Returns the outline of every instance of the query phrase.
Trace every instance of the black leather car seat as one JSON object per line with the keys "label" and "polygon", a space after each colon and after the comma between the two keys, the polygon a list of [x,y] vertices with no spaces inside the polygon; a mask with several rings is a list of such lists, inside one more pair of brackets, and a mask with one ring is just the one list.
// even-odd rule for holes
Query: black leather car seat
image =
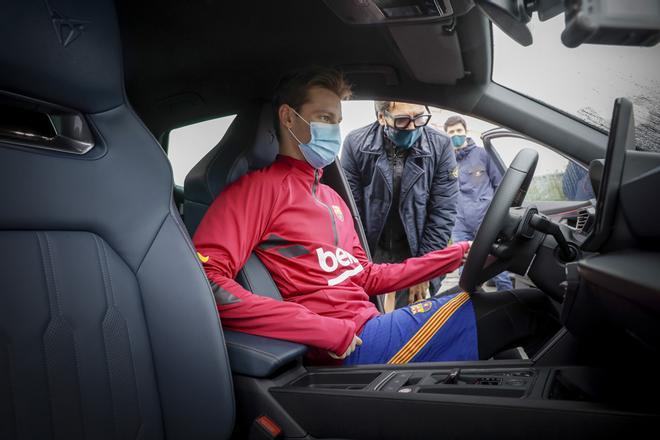
{"label": "black leather car seat", "polygon": [[[52,140],[18,135],[0,122],[0,438],[141,438],[228,438],[232,432],[235,412],[231,377],[224,340],[210,287],[172,202],[172,173],[164,152],[131,109],[124,93],[120,42],[115,7],[111,1],[26,0],[3,3],[0,54],[0,103],[5,110],[13,105],[28,112],[60,118],[62,114],[81,114],[94,145],[85,155],[69,151],[73,139]],[[71,126],[73,138],[84,128]]]}
{"label": "black leather car seat", "polygon": [[[277,156],[279,146],[273,130],[272,117],[272,105],[257,103],[237,115],[222,140],[194,166],[185,179],[184,188],[184,219],[189,232],[192,235],[211,204],[221,191],[237,179],[250,171],[259,169],[271,164]],[[252,292],[277,299],[282,299],[281,295],[268,271],[256,255],[252,254],[237,276],[237,282]]]}

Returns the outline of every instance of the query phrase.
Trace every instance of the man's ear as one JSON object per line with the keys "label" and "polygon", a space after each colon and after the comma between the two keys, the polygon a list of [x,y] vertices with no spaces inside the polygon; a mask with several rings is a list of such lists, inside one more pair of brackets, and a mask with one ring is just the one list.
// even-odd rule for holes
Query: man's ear
{"label": "man's ear", "polygon": [[386,125],[384,113],[382,112],[378,112],[377,115],[377,120],[378,122],[381,126],[385,126]]}
{"label": "man's ear", "polygon": [[292,117],[292,112],[290,111],[290,107],[286,104],[281,104],[278,110],[278,113],[280,124],[287,128],[291,128],[293,124]]}

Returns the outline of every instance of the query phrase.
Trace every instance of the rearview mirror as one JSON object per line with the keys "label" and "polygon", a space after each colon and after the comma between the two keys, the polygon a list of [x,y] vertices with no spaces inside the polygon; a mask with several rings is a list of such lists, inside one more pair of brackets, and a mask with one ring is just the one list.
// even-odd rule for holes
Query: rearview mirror
{"label": "rearview mirror", "polygon": [[532,35],[527,25],[531,18],[531,13],[525,5],[524,0],[478,0],[476,3],[481,10],[489,17],[492,22],[500,28],[503,32],[523,46],[528,46],[532,44]]}

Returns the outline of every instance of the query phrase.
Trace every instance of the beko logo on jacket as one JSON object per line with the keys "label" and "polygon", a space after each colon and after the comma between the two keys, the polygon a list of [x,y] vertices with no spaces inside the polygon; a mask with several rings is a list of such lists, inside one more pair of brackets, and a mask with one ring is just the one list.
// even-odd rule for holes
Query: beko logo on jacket
{"label": "beko logo on jacket", "polygon": [[338,277],[328,280],[328,285],[333,286],[338,284],[350,277],[362,271],[363,267],[355,257],[348,252],[340,248],[336,248],[335,252],[327,251],[320,247],[316,249],[319,265],[323,271],[330,273],[335,271],[340,266],[346,267],[355,264],[359,265],[340,274]]}

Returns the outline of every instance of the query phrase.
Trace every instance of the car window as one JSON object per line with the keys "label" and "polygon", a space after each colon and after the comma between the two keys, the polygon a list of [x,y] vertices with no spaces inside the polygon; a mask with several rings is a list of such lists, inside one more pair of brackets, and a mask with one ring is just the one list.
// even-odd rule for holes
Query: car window
{"label": "car window", "polygon": [[[356,100],[342,102],[342,113],[343,119],[340,125],[341,130],[342,144],[346,136],[352,131],[370,124],[374,123],[376,119],[373,100]],[[475,141],[478,141],[482,133],[497,126],[483,120],[469,116],[460,114],[453,111],[429,106],[430,111],[432,116],[429,125],[434,128],[444,132],[443,124],[451,115],[458,115],[464,118],[468,126],[468,136],[472,137]]]}
{"label": "car window", "polygon": [[524,199],[528,202],[563,201],[585,201],[595,197],[588,175],[587,169],[547,147],[527,139],[513,136],[503,136],[490,139],[491,145],[503,163],[505,167],[509,166],[518,152],[524,148],[534,149],[539,155],[538,161],[532,182]]}
{"label": "car window", "polygon": [[[444,124],[451,116],[460,116],[465,122],[467,126],[466,135],[479,147],[483,147],[481,137],[484,132],[496,128],[492,123],[471,116],[460,114],[455,111],[428,106],[431,116],[428,126],[445,133]],[[344,139],[348,136],[351,131],[373,124],[376,120],[376,114],[373,101],[348,101],[342,103],[343,120],[341,124],[342,148]],[[490,202],[491,193],[487,196],[479,196],[477,203],[465,203],[464,218],[471,223],[478,224]],[[430,286],[434,294],[438,291],[445,291],[458,287],[459,273],[458,269],[446,275],[440,285]],[[468,183],[464,190],[465,198],[469,199],[478,192],[474,190],[475,186]],[[395,305],[392,297],[385,301],[385,310],[391,310]],[[463,180],[458,179],[460,165],[453,170],[459,183]],[[484,180],[481,184],[490,186],[490,180]],[[369,217],[362,216],[363,222]],[[454,153],[453,147],[448,146],[452,151]],[[368,229],[368,225],[364,223],[365,228]],[[372,182],[370,177],[366,180]],[[474,155],[475,159],[480,155]],[[466,170],[470,167],[466,164]],[[380,185],[376,182],[375,186]],[[356,183],[354,179],[352,184]]]}
{"label": "car window", "polygon": [[370,100],[353,100],[342,102],[342,121],[340,124],[340,129],[342,141],[342,147],[344,142],[345,137],[352,131],[370,124],[376,121],[374,106],[374,101]]}
{"label": "car window", "polygon": [[452,116],[460,116],[466,121],[467,127],[467,136],[473,139],[475,143],[480,146],[483,146],[480,139],[483,132],[496,128],[496,125],[484,120],[470,116],[461,114],[454,111],[433,107],[429,107],[431,111],[432,117],[430,124],[432,126],[438,130],[444,132],[444,124],[447,119]]}
{"label": "car window", "polygon": [[236,115],[231,115],[201,122],[177,128],[170,131],[168,145],[168,156],[172,165],[175,185],[183,186],[185,178],[188,173],[196,163],[222,139],[231,123],[234,119]]}
{"label": "car window", "polygon": [[[505,133],[492,137],[487,135],[493,148],[503,163],[504,167],[508,167],[515,156],[522,148],[530,148],[538,152],[539,158],[535,175],[527,195],[526,200],[533,202],[550,201],[585,201],[595,197],[588,175],[588,171],[584,166],[569,159],[547,147],[525,138],[511,135]],[[460,116],[467,122],[467,136],[473,140],[478,146],[484,146],[482,136],[490,130],[498,127],[485,120],[457,113],[453,111],[434,107],[428,107],[432,115],[429,125],[438,130],[444,132],[444,122],[451,116]],[[344,138],[352,131],[375,122],[374,101],[350,101],[342,103],[343,120],[341,124],[342,146]]]}
{"label": "car window", "polygon": [[524,47],[515,42],[494,25],[493,30],[493,81],[517,92],[536,99],[570,114],[595,127],[609,132],[614,99],[625,96],[633,102],[636,122],[636,145],[639,150],[660,151],[660,77],[660,44],[653,47],[639,47],[584,44],[571,50],[563,45],[560,38],[564,25],[563,14],[545,22],[540,22],[536,16],[529,24],[534,40],[533,46]]}

